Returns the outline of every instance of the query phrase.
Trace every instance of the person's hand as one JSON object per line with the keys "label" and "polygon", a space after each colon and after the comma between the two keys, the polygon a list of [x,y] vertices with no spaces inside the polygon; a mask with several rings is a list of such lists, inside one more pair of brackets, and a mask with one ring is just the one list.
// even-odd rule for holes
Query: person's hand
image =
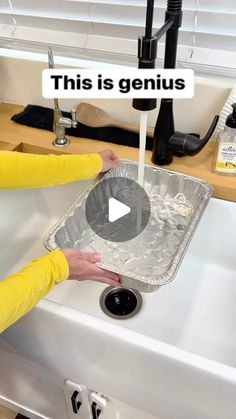
{"label": "person's hand", "polygon": [[119,286],[120,282],[118,275],[109,271],[104,270],[96,266],[96,262],[100,261],[101,257],[100,253],[92,253],[82,252],[77,249],[69,248],[61,249],[61,250],[66,258],[69,266],[69,279],[73,279],[82,280],[88,279],[110,284],[108,285]]}
{"label": "person's hand", "polygon": [[103,161],[103,167],[101,171],[101,173],[107,172],[108,171],[112,168],[120,167],[122,163],[121,162],[113,151],[108,149],[109,150],[105,150],[99,153]]}

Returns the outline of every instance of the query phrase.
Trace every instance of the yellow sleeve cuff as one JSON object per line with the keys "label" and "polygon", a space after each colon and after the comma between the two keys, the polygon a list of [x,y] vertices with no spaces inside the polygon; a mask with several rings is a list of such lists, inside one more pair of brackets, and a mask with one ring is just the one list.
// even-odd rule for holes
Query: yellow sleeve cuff
{"label": "yellow sleeve cuff", "polygon": [[4,330],[31,310],[36,305],[38,301],[45,297],[55,285],[67,279],[69,275],[69,267],[65,256],[60,250],[56,250],[40,258],[33,261],[17,273],[10,276],[0,282],[0,332]]}
{"label": "yellow sleeve cuff", "polygon": [[58,271],[58,275],[56,279],[55,278],[55,283],[57,284],[69,278],[69,266],[66,258],[64,254],[61,250],[58,249],[53,251],[50,254],[45,256],[51,258],[53,261],[57,266]]}

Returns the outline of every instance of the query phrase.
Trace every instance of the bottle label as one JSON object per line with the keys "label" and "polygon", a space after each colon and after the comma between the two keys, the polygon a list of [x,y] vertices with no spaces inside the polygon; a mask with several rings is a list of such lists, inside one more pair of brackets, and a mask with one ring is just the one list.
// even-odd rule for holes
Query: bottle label
{"label": "bottle label", "polygon": [[236,175],[236,144],[232,143],[221,143],[219,146],[215,169],[217,171],[227,173],[235,173]]}

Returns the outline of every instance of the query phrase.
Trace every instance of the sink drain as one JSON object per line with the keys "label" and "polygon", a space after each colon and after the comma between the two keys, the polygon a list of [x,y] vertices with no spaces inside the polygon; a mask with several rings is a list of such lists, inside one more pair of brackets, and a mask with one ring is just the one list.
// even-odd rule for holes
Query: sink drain
{"label": "sink drain", "polygon": [[110,317],[116,319],[127,319],[132,317],[136,315],[140,311],[142,304],[142,299],[141,294],[137,291],[132,289],[126,288],[115,287],[109,286],[111,287],[106,288],[101,295],[100,300],[100,305],[104,313]]}

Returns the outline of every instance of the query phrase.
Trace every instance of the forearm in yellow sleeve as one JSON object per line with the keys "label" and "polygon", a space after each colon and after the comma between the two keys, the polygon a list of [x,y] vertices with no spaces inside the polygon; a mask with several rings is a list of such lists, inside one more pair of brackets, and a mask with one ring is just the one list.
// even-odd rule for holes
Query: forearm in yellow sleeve
{"label": "forearm in yellow sleeve", "polygon": [[41,155],[7,151],[0,151],[0,188],[4,189],[17,188],[26,188],[48,186],[58,185],[81,180],[91,179],[97,176],[102,169],[103,163],[101,156],[99,154],[73,155]]}
{"label": "forearm in yellow sleeve", "polygon": [[55,285],[67,279],[69,275],[69,267],[66,259],[63,253],[59,250],[55,250],[49,254],[35,260],[25,267],[19,272],[1,281],[0,282],[0,333],[12,324],[31,310],[39,300],[43,298]]}

